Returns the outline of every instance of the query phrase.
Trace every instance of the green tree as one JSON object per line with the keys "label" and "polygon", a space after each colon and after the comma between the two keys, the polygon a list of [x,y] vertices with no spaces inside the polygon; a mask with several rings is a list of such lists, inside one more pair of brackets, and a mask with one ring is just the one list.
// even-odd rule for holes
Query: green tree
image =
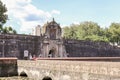
{"label": "green tree", "polygon": [[7,10],[6,6],[1,2],[1,0],[0,1],[0,34],[2,32],[3,28],[3,24],[5,24],[8,19],[7,13],[6,15]]}
{"label": "green tree", "polygon": [[97,23],[89,21],[84,21],[86,22],[83,22],[78,25],[73,24],[67,27],[63,28],[64,34],[62,35],[66,38],[71,39],[86,40],[99,41],[107,41],[108,42],[109,41],[107,37],[107,30],[106,30],[102,28],[100,28],[100,27]]}
{"label": "green tree", "polygon": [[109,37],[110,42],[117,43],[119,44],[120,42],[120,23],[111,23],[111,24],[108,30],[109,34],[108,39]]}
{"label": "green tree", "polygon": [[69,37],[70,35],[69,36],[70,30],[71,29],[67,26],[63,28],[63,37],[67,39],[71,38]]}
{"label": "green tree", "polygon": [[3,33],[6,33],[17,34],[16,30],[15,30],[11,27],[4,27],[3,29]]}
{"label": "green tree", "polygon": [[77,35],[76,31],[77,33],[77,28],[78,26],[74,24],[70,25],[70,26],[69,30],[70,28],[69,32],[70,30],[69,34],[69,38],[72,39],[77,39]]}
{"label": "green tree", "polygon": [[13,30],[13,34],[17,34],[17,31],[15,30]]}
{"label": "green tree", "polygon": [[6,6],[4,6],[6,5],[2,3],[1,0],[0,1],[0,33],[11,33],[16,34],[17,33],[16,30],[15,30],[11,27],[4,27],[3,29],[3,26],[6,22],[8,19],[8,15],[6,14],[7,10]]}
{"label": "green tree", "polygon": [[72,26],[71,24],[68,28],[68,26],[63,28],[63,37],[67,39],[77,39],[77,32],[76,34],[77,29],[77,25],[72,24]]}
{"label": "green tree", "polygon": [[94,41],[98,40],[96,41],[102,41],[103,39],[102,35],[103,35],[101,31],[102,31],[102,30],[98,24],[94,22],[88,21],[84,21],[86,22],[82,22],[79,26],[77,30],[78,30],[77,33],[78,39],[83,40],[96,40]]}

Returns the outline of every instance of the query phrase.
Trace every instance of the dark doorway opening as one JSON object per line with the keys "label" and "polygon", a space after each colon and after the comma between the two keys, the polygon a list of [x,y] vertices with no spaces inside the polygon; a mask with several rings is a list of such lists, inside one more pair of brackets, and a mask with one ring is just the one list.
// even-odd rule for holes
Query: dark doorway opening
{"label": "dark doorway opening", "polygon": [[52,80],[52,78],[51,78],[47,76],[46,76],[41,80]]}
{"label": "dark doorway opening", "polygon": [[55,50],[53,49],[52,48],[49,52],[48,57],[55,57]]}
{"label": "dark doorway opening", "polygon": [[28,77],[28,76],[23,70],[20,74],[20,76],[24,77]]}

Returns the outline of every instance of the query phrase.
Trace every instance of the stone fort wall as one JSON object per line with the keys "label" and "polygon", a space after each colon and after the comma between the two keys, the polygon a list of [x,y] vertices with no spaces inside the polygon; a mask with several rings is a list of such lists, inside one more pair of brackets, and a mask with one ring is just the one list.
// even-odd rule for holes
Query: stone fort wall
{"label": "stone fort wall", "polygon": [[[18,57],[20,59],[24,59],[24,50],[28,50],[31,54],[32,56],[34,55],[39,56],[39,55],[41,52],[41,46],[43,42],[43,39],[45,38],[38,36],[24,35],[16,34],[18,35],[8,34],[0,34],[0,56],[2,57],[4,52],[4,56],[7,57]],[[104,57],[102,56],[106,57],[110,57],[114,56],[115,57],[119,57],[120,55],[120,48],[113,46],[112,47],[109,43],[101,42],[84,41],[80,40],[63,40],[66,51],[66,53],[67,53],[69,57]]]}
{"label": "stone fort wall", "polygon": [[18,57],[20,59],[24,59],[24,50],[28,50],[29,52],[30,54],[31,52],[32,57],[34,55],[38,55],[40,52],[40,42],[41,38],[38,36],[24,35],[20,35],[6,34],[0,34],[0,55],[2,58],[4,52],[4,56],[7,57]]}
{"label": "stone fort wall", "polygon": [[113,46],[106,42],[99,42],[91,41],[77,40],[64,40],[64,44],[66,49],[66,51],[69,57],[116,57],[120,56],[120,48],[115,46]]}

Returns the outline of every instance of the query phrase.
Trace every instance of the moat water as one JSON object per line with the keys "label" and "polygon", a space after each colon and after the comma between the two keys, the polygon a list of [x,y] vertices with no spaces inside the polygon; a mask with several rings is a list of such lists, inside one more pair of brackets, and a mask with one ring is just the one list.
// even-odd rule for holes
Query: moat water
{"label": "moat water", "polygon": [[35,80],[27,77],[20,77],[14,76],[16,77],[0,77],[0,80]]}

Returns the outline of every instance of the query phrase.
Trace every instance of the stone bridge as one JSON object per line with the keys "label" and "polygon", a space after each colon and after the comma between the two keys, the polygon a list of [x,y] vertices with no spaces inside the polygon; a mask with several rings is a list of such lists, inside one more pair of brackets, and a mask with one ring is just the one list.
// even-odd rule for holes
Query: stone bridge
{"label": "stone bridge", "polygon": [[20,76],[23,72],[24,73],[30,78],[34,78],[36,80],[41,80],[46,76],[48,76],[52,78],[52,80],[120,80],[120,62],[111,62],[105,61],[107,62],[103,61],[79,61],[79,59],[77,60],[70,60],[65,59],[64,61],[61,59],[53,60],[55,59],[40,59],[35,61],[31,60],[18,60],[18,73]]}

